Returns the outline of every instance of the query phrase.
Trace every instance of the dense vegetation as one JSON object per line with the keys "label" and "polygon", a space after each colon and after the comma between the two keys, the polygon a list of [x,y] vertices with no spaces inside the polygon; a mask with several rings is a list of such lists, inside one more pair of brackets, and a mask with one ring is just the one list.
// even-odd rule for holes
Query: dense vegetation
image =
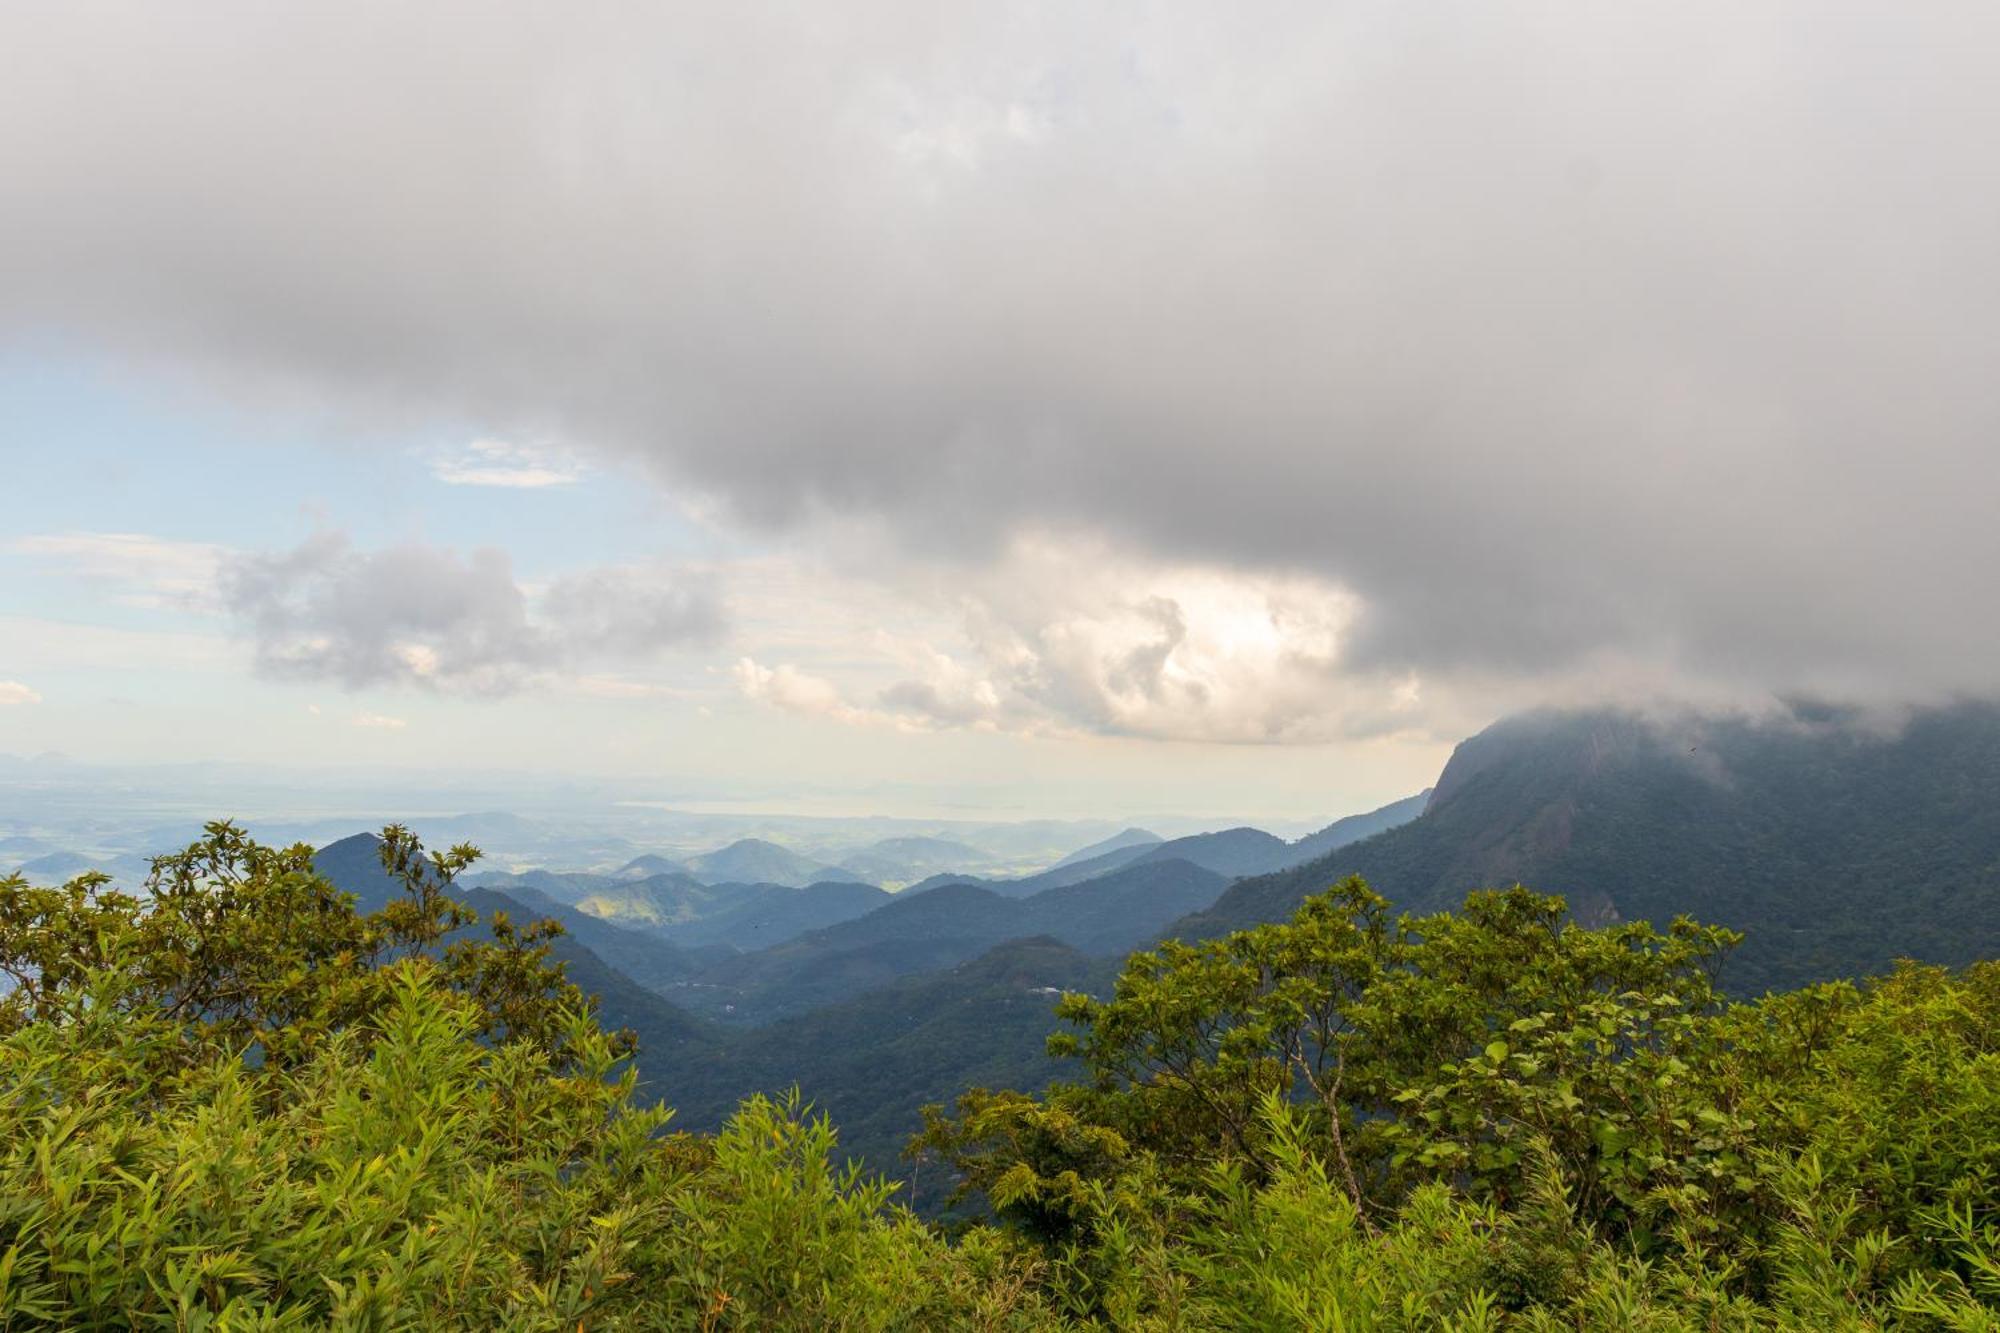
{"label": "dense vegetation", "polygon": [[713,1137],[673,1133],[556,959],[551,928],[492,919],[477,933],[449,884],[471,849],[428,858],[402,830],[387,830],[380,854],[400,892],[365,913],[315,872],[309,849],[272,850],[221,824],[200,844],[160,863],[147,897],[123,895],[88,877],[56,890],[0,880],[0,963],[14,983],[0,1005],[0,1322],[8,1326],[693,1328],[2000,1329],[2000,964],[1900,968],[1870,984],[1827,983],[1745,1004],[1724,1001],[1714,979],[1736,936],[1696,923],[1578,925],[1559,901],[1520,890],[1475,894],[1456,913],[1401,917],[1359,880],[1309,898],[1291,920],[1135,955],[1105,997],[1068,996],[1052,1049],[1081,1073],[1042,1092],[976,1091],[929,1118],[923,1169],[949,1168],[986,1217],[947,1236],[897,1206],[894,1192],[841,1167],[832,1128],[792,1102],[752,1099]]}

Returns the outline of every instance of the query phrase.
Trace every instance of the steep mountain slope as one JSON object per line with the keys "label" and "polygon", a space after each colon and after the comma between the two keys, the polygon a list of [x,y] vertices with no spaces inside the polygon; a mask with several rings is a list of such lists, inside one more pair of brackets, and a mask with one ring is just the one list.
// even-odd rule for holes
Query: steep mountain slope
{"label": "steep mountain slope", "polygon": [[1106,839],[1101,839],[1068,854],[1050,866],[1051,870],[1059,869],[1109,853],[1132,848],[1142,848],[1159,844],[1164,841],[1160,835],[1141,828],[1130,827]]}
{"label": "steep mountain slope", "polygon": [[1340,848],[1416,819],[1423,813],[1432,794],[1431,788],[1418,794],[1365,813],[1345,817],[1291,843],[1279,868],[1303,864]]}
{"label": "steep mountain slope", "polygon": [[2000,952],[2000,730],[2000,708],[1966,705],[1918,714],[1888,733],[1859,718],[1804,710],[1781,722],[1686,718],[1662,725],[1619,713],[1532,715],[1502,722],[1457,748],[1422,818],[1293,869],[1236,883],[1206,912],[1174,926],[1174,933],[1203,935],[1289,915],[1303,896],[1358,872],[1404,908],[1427,910],[1456,904],[1470,888],[1519,882],[1569,896],[1573,910],[1587,920],[1648,918],[1662,924],[1681,912],[1748,932],[1724,982],[1741,992],[1881,969],[1901,955],[1955,964]]}
{"label": "steep mountain slope", "polygon": [[[639,1040],[638,1066],[646,1092],[676,1106],[678,1127],[713,1129],[747,1096],[758,1091],[780,1093],[794,1086],[841,1125],[843,1152],[890,1173],[901,1173],[900,1147],[920,1126],[919,1107],[949,1100],[970,1085],[1033,1087],[1049,1080],[1056,1068],[1043,1051],[1057,990],[1107,987],[1116,964],[1093,960],[1048,937],[1009,942],[980,957],[912,978],[883,970],[884,988],[763,1028],[719,1027],[694,1016],[635,981],[626,968],[645,973],[684,952],[646,933],[614,927],[528,889],[518,899],[492,888],[470,887],[459,895],[485,919],[502,910],[517,922],[553,915],[571,931],[551,948],[577,986],[598,997],[600,1021],[607,1027],[630,1029]],[[376,908],[397,888],[378,865],[375,837],[363,834],[322,849],[315,859],[322,875]],[[894,943],[892,930],[879,943]]]}
{"label": "steep mountain slope", "polygon": [[941,875],[914,886],[905,893],[927,890],[946,883],[975,883],[1003,896],[1025,898],[1065,886],[1098,880],[1130,866],[1178,862],[1194,865],[1228,879],[1265,871],[1282,864],[1287,845],[1275,836],[1252,828],[1240,828],[1161,841],[1138,841],[1029,876],[1009,880],[983,879],[971,876]]}
{"label": "steep mountain slope", "polygon": [[816,882],[854,878],[835,867],[801,855],[769,841],[745,837],[718,850],[687,859],[688,871],[696,878],[709,883],[769,883],[800,887]]}
{"label": "steep mountain slope", "polygon": [[1212,903],[1228,883],[1227,877],[1207,868],[1181,860],[1149,861],[1141,865],[1129,866],[1095,880],[1053,888],[1020,901],[1021,919],[1015,934],[1046,934],[1092,955],[1121,955],[1149,942],[1160,925],[1189,910]]}
{"label": "steep mountain slope", "polygon": [[672,942],[653,931],[616,925],[554,900],[530,888],[512,892],[476,886],[459,890],[459,896],[485,914],[491,907],[506,911],[516,923],[548,918],[561,923],[569,937],[648,990],[658,992],[685,984],[689,979],[733,956],[733,950],[721,945],[685,945]]}
{"label": "steep mountain slope", "polygon": [[1089,953],[1119,953],[1145,942],[1179,915],[1212,902],[1227,882],[1224,877],[1188,863],[1171,861],[1126,869],[1098,879],[1017,900],[975,884],[949,884],[917,894],[904,894],[869,914],[759,952],[726,961],[694,978],[681,1001],[701,1011],[759,1024],[849,997],[902,976],[953,966],[1009,939],[1046,934]]}
{"label": "steep mountain slope", "polygon": [[[667,1082],[683,1062],[713,1049],[715,1039],[710,1026],[646,988],[594,952],[579,935],[567,935],[554,942],[550,955],[564,963],[568,979],[600,1000],[600,1017],[606,1027],[631,1029],[639,1041],[648,1078]],[[360,911],[378,911],[402,887],[382,870],[377,854],[378,840],[373,834],[359,834],[322,848],[314,857],[316,870],[337,887],[355,895]],[[458,896],[481,914],[482,925],[493,911],[505,911],[517,924],[555,915],[568,927],[574,924],[590,930],[592,924],[557,904],[552,912],[486,887],[458,889]],[[648,943],[640,936],[629,942],[614,937],[633,934],[598,923],[598,941],[645,949]],[[673,969],[674,947],[661,941],[646,953],[662,969]]]}
{"label": "steep mountain slope", "polygon": [[[667,1084],[688,1059],[712,1052],[719,1038],[713,1027],[657,994],[653,984],[671,985],[670,976],[699,964],[700,959],[676,958],[672,947],[599,923],[594,931],[580,913],[558,917],[568,929],[583,927],[554,941],[550,955],[565,965],[566,978],[599,1000],[599,1019],[606,1028],[631,1030],[639,1043],[642,1067],[648,1079]],[[491,889],[471,888],[458,896],[480,913],[481,930],[494,912],[503,911],[517,924],[555,915]],[[592,944],[604,946],[615,963],[597,953]]]}
{"label": "steep mountain slope", "polygon": [[750,1092],[781,1093],[794,1086],[840,1127],[842,1154],[863,1158],[877,1169],[899,1174],[908,1168],[897,1159],[905,1140],[920,1127],[919,1107],[950,1100],[968,1086],[1036,1088],[1062,1072],[1044,1050],[1046,1035],[1058,1026],[1051,1012],[1059,990],[1103,991],[1115,975],[1115,963],[1090,958],[1049,937],[1011,941],[945,971],[904,978],[855,998],[757,1029],[730,1031],[713,1057],[684,1065],[665,1092],[678,1110],[677,1127],[712,1130]]}
{"label": "steep mountain slope", "polygon": [[355,896],[357,910],[363,913],[378,911],[389,901],[403,892],[402,886],[383,869],[379,857],[380,840],[375,834],[363,832],[344,838],[319,849],[313,857],[315,870],[336,887]]}
{"label": "steep mountain slope", "polygon": [[1136,865],[1181,860],[1230,878],[1261,873],[1273,869],[1284,861],[1289,845],[1282,839],[1256,828],[1239,827],[1226,830],[1172,839],[1148,850],[1129,864]]}

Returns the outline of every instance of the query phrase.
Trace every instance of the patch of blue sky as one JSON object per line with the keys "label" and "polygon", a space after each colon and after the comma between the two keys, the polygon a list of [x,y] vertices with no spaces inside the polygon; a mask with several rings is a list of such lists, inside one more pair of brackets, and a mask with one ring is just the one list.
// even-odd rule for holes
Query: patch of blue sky
{"label": "patch of blue sky", "polygon": [[[6,541],[29,535],[81,532],[142,534],[169,541],[220,543],[244,549],[281,550],[321,527],[343,531],[364,549],[414,540],[461,549],[495,545],[509,552],[519,577],[531,579],[589,565],[645,558],[701,557],[717,545],[713,536],[647,487],[615,472],[582,468],[565,484],[530,487],[454,484],[441,479],[439,463],[492,433],[472,423],[439,421],[423,428],[366,434],[276,415],[256,415],[112,362],[68,353],[16,349],[0,355],[0,528]],[[46,613],[63,596],[59,581],[25,579],[9,568],[0,606],[19,614]]]}

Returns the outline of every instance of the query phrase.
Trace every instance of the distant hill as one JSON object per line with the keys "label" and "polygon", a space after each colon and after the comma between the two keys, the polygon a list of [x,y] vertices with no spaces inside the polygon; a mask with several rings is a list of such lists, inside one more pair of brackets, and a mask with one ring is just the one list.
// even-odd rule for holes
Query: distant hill
{"label": "distant hill", "polygon": [[1136,865],[1177,860],[1188,862],[1229,878],[1261,873],[1284,862],[1289,846],[1285,841],[1267,832],[1249,827],[1231,829],[1173,839],[1148,849],[1129,864]]}
{"label": "distant hill", "polygon": [[924,836],[904,836],[884,839],[842,858],[837,868],[847,876],[880,885],[904,885],[942,871],[965,870],[986,866],[994,860],[989,854],[967,844],[948,839]]}
{"label": "distant hill", "polygon": [[[622,870],[614,875],[534,870],[517,873],[493,872],[468,874],[462,882],[468,887],[489,887],[517,897],[542,896],[590,916],[628,928],[654,931],[685,944],[725,944],[744,951],[763,948],[801,933],[864,914],[887,901],[889,894],[873,886],[843,881],[818,883],[799,888],[771,883],[708,882],[679,871],[632,879]],[[633,865],[665,861],[656,857],[641,857]]]}
{"label": "distant hill", "polygon": [[380,840],[375,834],[363,832],[344,838],[321,848],[314,855],[314,867],[319,874],[338,888],[355,896],[357,911],[364,913],[379,911],[393,898],[403,893],[403,886],[382,868],[379,855]]}
{"label": "distant hill", "polygon": [[613,878],[624,880],[643,879],[664,875],[688,873],[688,866],[681,862],[655,854],[642,854],[629,861],[614,872]]}
{"label": "distant hill", "polygon": [[947,884],[976,884],[1002,896],[1025,898],[1062,887],[1097,880],[1133,865],[1179,863],[1195,865],[1228,878],[1260,872],[1281,863],[1287,844],[1274,836],[1256,829],[1242,828],[1163,841],[1135,842],[1016,879],[986,879],[965,875],[939,875],[911,887],[906,893],[925,891]]}
{"label": "distant hill", "polygon": [[2000,708],[1971,704],[1918,713],[1889,733],[1857,717],[1803,709],[1782,721],[1684,718],[1664,724],[1621,713],[1537,714],[1505,720],[1457,747],[1421,818],[1294,868],[1236,883],[1209,910],[1174,925],[1173,932],[1196,937],[1290,915],[1302,898],[1351,873],[1362,874],[1400,906],[1422,911],[1455,905],[1470,888],[1519,882],[1570,897],[1572,910],[1588,921],[1647,918],[1662,924],[1681,912],[1746,931],[1749,938],[1725,971],[1724,983],[1741,992],[1880,970],[1902,955],[1958,964],[2000,951]]}
{"label": "distant hill", "polygon": [[690,979],[734,955],[726,945],[678,943],[654,931],[617,925],[556,901],[530,888],[512,892],[475,887],[460,890],[458,896],[484,913],[495,907],[507,911],[515,923],[550,918],[562,924],[569,938],[587,948],[601,960],[649,990],[661,993],[686,984]]}
{"label": "distant hill", "polygon": [[562,872],[543,869],[532,869],[518,872],[472,870],[464,876],[462,882],[468,886],[485,886],[509,892],[531,888],[558,901],[572,905],[619,882],[616,877],[587,872]]}
{"label": "distant hill", "polygon": [[1188,863],[1171,861],[1128,868],[1084,883],[1059,887],[1027,898],[1010,898],[975,884],[947,884],[919,894],[905,893],[867,915],[807,934],[774,948],[730,960],[701,974],[684,1003],[746,1022],[766,1022],[850,997],[903,976],[953,966],[1010,939],[1046,934],[1087,953],[1116,954],[1150,941],[1167,922],[1213,901],[1227,883],[1226,877]]}
{"label": "distant hill", "polygon": [[[599,1018],[606,1027],[631,1029],[640,1043],[638,1064],[646,1089],[675,1106],[677,1127],[713,1129],[750,1093],[799,1087],[812,1104],[837,1116],[843,1152],[887,1173],[902,1174],[899,1150],[920,1125],[919,1106],[949,1100],[972,1083],[1032,1088],[1056,1072],[1042,1046],[1053,1024],[1054,990],[1104,988],[1116,970],[1112,961],[1092,960],[1050,938],[1011,941],[978,957],[916,977],[885,976],[886,986],[784,1022],[754,1029],[710,1024],[638,982],[683,986],[688,969],[715,962],[713,950],[684,950],[653,935],[600,921],[528,888],[519,899],[496,889],[470,886],[458,894],[485,919],[502,910],[518,923],[553,916],[570,932],[551,948],[570,980],[599,999]],[[321,849],[314,861],[321,873],[372,911],[401,888],[380,869],[376,837],[364,833]]]}
{"label": "distant hill", "polygon": [[695,919],[657,925],[654,930],[665,938],[687,944],[715,944],[745,951],[761,950],[789,940],[810,931],[825,928],[862,916],[892,901],[890,892],[863,883],[822,882],[795,889],[780,885],[747,885],[715,886],[735,891],[736,897]]}
{"label": "distant hill", "polygon": [[58,850],[55,846],[38,837],[18,834],[0,838],[0,865],[14,865],[23,860],[43,855]]}
{"label": "distant hill", "polygon": [[14,856],[0,856],[0,874],[19,873],[31,884],[47,887],[59,886],[83,874],[95,871],[109,875],[116,886],[129,891],[139,888],[149,876],[151,864],[148,858],[126,854],[96,855],[76,853],[64,850],[44,851],[23,857],[29,846],[46,846],[31,839],[21,839],[22,846]]}
{"label": "distant hill", "polygon": [[1161,843],[1164,839],[1159,835],[1143,828],[1130,827],[1110,837],[1093,842],[1070,853],[1048,868],[1054,871],[1083,861],[1089,861],[1106,854],[1128,849],[1140,849]]}
{"label": "distant hill", "polygon": [[575,901],[580,910],[618,924],[643,927],[660,927],[691,922],[735,904],[746,892],[757,891],[749,886],[725,883],[711,883],[684,873],[670,873],[637,880],[609,880]]}
{"label": "distant hill", "polygon": [[831,865],[808,858],[769,841],[745,837],[718,850],[687,859],[688,871],[695,877],[707,883],[766,883],[800,887],[816,882],[855,878]]}
{"label": "distant hill", "polygon": [[991,879],[963,874],[939,874],[912,886],[907,892],[925,891],[949,883],[975,883],[1003,896],[1026,897],[1058,887],[1097,879],[1128,866],[1183,860],[1231,879],[1268,873],[1306,862],[1331,850],[1418,817],[1428,797],[1428,791],[1367,813],[1346,817],[1292,844],[1259,829],[1242,827],[1166,840],[1136,828],[1078,850],[1043,872],[1014,879]]}
{"label": "distant hill", "polygon": [[[648,1077],[668,1083],[682,1063],[713,1049],[715,1038],[712,1027],[666,1000],[599,956],[585,941],[607,942],[639,971],[678,972],[707,960],[697,957],[684,965],[671,961],[679,951],[663,941],[650,944],[640,936],[628,942],[620,937],[634,934],[600,923],[595,925],[550,900],[530,905],[491,888],[472,887],[458,890],[456,895],[480,913],[483,922],[495,911],[504,911],[519,924],[555,915],[567,928],[581,927],[580,932],[556,940],[551,955],[565,964],[567,978],[600,1000],[600,1015],[606,1027],[631,1029],[640,1042]],[[358,834],[322,848],[314,856],[315,869],[335,886],[356,896],[359,911],[378,911],[402,886],[382,870],[378,855],[379,840],[372,834]],[[629,946],[644,951],[645,961],[622,951]]]}

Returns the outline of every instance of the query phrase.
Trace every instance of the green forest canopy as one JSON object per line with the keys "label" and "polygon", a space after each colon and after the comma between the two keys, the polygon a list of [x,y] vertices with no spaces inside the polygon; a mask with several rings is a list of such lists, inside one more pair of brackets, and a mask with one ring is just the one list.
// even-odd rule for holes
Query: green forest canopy
{"label": "green forest canopy", "polygon": [[143,898],[88,876],[56,890],[0,879],[0,1128],[0,1325],[24,1326],[684,1328],[2000,1329],[2000,964],[1919,968],[1732,1003],[1717,994],[1714,969],[1738,937],[1688,921],[1582,928],[1555,899],[1521,889],[1473,895],[1455,912],[1398,917],[1359,879],[1308,899],[1291,920],[1134,955],[1108,997],[1066,996],[1052,1047],[1076,1072],[1047,1090],[980,1089],[930,1113],[917,1161],[954,1174],[974,1221],[946,1232],[899,1207],[895,1189],[839,1165],[834,1128],[793,1101],[750,1100],[714,1137],[674,1133],[669,1109],[640,1103],[624,1038],[603,1032],[549,953],[550,927],[490,919],[479,932],[449,885],[473,849],[427,855],[404,829],[385,830],[382,858],[405,892],[367,915],[313,872],[309,848],[271,849],[222,823],[184,853],[161,860]]}

